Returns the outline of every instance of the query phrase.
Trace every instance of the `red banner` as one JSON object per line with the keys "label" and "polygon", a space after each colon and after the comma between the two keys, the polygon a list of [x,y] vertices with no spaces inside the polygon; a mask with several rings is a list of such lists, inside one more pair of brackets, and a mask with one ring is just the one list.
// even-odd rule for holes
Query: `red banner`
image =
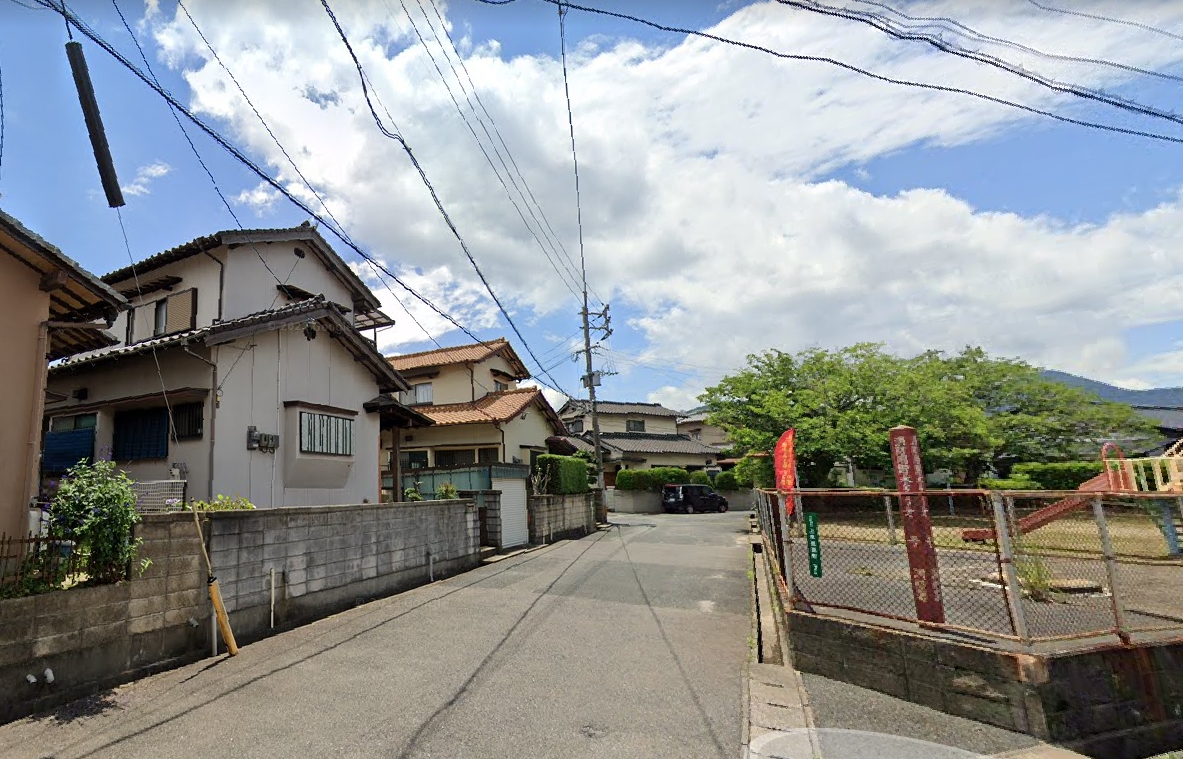
{"label": "red banner", "polygon": [[927,499],[924,495],[907,495],[911,493],[924,493],[925,479],[916,430],[910,427],[900,426],[890,430],[891,455],[896,476],[897,488],[901,493],[900,505],[914,597],[918,619],[925,622],[944,623],[945,618],[937,557],[934,545],[931,519]]}
{"label": "red banner", "polygon": [[776,444],[774,456],[774,461],[776,480],[776,486],[779,491],[790,491],[796,489],[796,464],[794,447],[795,443],[795,430],[791,428],[783,433]]}

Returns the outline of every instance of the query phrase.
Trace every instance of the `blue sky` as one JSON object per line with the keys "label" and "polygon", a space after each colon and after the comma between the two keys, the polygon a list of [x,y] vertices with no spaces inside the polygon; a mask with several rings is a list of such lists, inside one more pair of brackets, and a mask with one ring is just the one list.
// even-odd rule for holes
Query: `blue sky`
{"label": "blue sky", "polygon": [[[568,18],[572,94],[584,179],[584,217],[591,285],[612,303],[614,335],[600,362],[621,373],[606,380],[602,395],[618,399],[652,399],[683,407],[753,350],[880,340],[901,351],[983,344],[993,351],[1131,386],[1183,383],[1175,263],[1162,259],[1174,246],[1183,146],[1084,129],[943,96],[936,99],[839,75],[815,64],[784,63],[574,11]],[[492,313],[402,155],[375,135],[346,60],[317,2],[272,7],[193,0],[189,9],[275,129],[363,246],[420,282],[482,337],[512,334]],[[395,37],[386,57],[377,48],[366,67],[499,293],[509,299],[527,340],[564,389],[577,389],[580,366],[563,358],[578,308],[538,253],[407,28],[399,4],[385,0],[366,12],[338,8],[354,41]],[[0,49],[6,122],[0,206],[99,274],[128,263],[115,214],[105,206],[64,52],[66,33],[59,15],[0,0]],[[532,0],[498,6],[455,0],[443,12],[517,160],[572,256],[577,252],[555,6]],[[88,40],[86,51],[127,204],[123,212],[136,260],[211,231],[235,227],[160,99]],[[974,86],[1082,117],[1169,131],[1171,127],[1040,94],[918,47],[776,5],[601,1],[597,6],[790,49],[823,52],[903,75]],[[275,175],[288,170],[168,0],[154,14],[129,0],[121,2],[163,84]],[[1128,55],[1130,62],[1178,73],[1182,56],[1126,28],[1030,15],[1030,9],[1000,4],[994,16],[978,10],[966,22],[1076,55]],[[193,128],[195,143],[244,226],[293,226],[306,217],[286,201],[247,196],[258,180]],[[1182,84],[1068,67],[1055,74],[1157,104],[1176,102]],[[96,30],[134,61],[139,57],[110,2],[70,3]],[[391,302],[399,327],[388,348],[402,352],[432,347]],[[341,104],[310,110],[308,82],[333,93]],[[264,38],[273,31],[294,44],[268,60]],[[445,346],[466,340],[441,324],[428,327]],[[938,12],[958,4],[933,2],[908,6]],[[1175,24],[1150,8],[1141,20]]]}

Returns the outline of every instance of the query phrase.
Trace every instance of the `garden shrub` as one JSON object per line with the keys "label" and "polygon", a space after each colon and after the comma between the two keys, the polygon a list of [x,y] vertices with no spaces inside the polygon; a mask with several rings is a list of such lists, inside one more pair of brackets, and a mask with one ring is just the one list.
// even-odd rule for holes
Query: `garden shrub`
{"label": "garden shrub", "polygon": [[981,488],[994,490],[1040,490],[1044,489],[1039,483],[1033,480],[1021,477],[1013,477],[1004,479],[986,478],[984,477],[979,479],[979,484]]}
{"label": "garden shrub", "polygon": [[443,482],[436,488],[435,495],[435,500],[455,500],[459,498],[458,488],[452,482]]}
{"label": "garden shrub", "polygon": [[58,487],[50,508],[50,528],[52,536],[73,541],[86,556],[86,570],[89,584],[115,583],[126,578],[128,565],[135,559],[141,540],[132,536],[134,526],[141,520],[135,508],[136,497],[132,487],[133,481],[112,462],[99,460],[93,463],[83,461],[70,468]]}
{"label": "garden shrub", "polygon": [[738,484],[735,474],[731,471],[723,471],[715,476],[714,485],[717,490],[724,491],[734,491],[738,490]]}
{"label": "garden shrub", "polygon": [[417,489],[413,487],[404,488],[404,502],[418,502],[423,501],[423,497]]}
{"label": "garden shrub", "polygon": [[1018,464],[1011,468],[1011,478],[1024,478],[1034,481],[1047,490],[1074,490],[1086,481],[1105,471],[1103,461],[1070,461],[1068,462],[1040,463],[1035,462]]}
{"label": "garden shrub", "polygon": [[690,484],[711,485],[712,481],[708,473],[701,470],[690,472]]}
{"label": "garden shrub", "polygon": [[648,470],[651,480],[650,489],[660,491],[665,484],[685,484],[691,481],[690,474],[687,470],[677,467],[655,467]]}
{"label": "garden shrub", "polygon": [[626,469],[618,472],[616,478],[616,483],[615,487],[620,490],[631,491],[645,491],[651,489],[652,479],[650,474],[650,470],[642,470]]}
{"label": "garden shrub", "polygon": [[213,511],[253,510],[257,507],[244,497],[238,496],[231,498],[219,493],[212,501],[206,501],[194,500],[184,506],[186,510]]}
{"label": "garden shrub", "polygon": [[775,468],[773,460],[770,456],[754,456],[749,454],[742,457],[735,467],[733,471],[739,484],[744,487],[769,488],[775,487]]}
{"label": "garden shrub", "polygon": [[551,454],[545,454],[538,457],[536,467],[540,482],[544,483],[547,494],[561,495],[583,493],[589,491],[589,464],[584,459],[572,456],[563,456]]}

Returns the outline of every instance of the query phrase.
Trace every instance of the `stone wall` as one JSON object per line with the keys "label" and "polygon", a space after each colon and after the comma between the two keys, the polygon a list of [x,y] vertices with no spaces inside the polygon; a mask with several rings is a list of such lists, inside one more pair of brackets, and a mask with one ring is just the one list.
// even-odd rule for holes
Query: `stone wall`
{"label": "stone wall", "polygon": [[275,578],[275,627],[280,628],[295,626],[353,606],[359,602],[392,594],[478,565],[479,551],[477,512],[473,500],[456,500],[220,512],[213,515],[210,540],[211,558],[236,638],[246,642],[269,633],[271,626],[271,570]]}
{"label": "stone wall", "polygon": [[566,495],[542,495],[530,496],[527,503],[529,522],[529,540],[531,544],[543,544],[553,542],[557,540],[579,538],[596,531],[596,506],[598,500],[594,491],[582,494]]}
{"label": "stone wall", "polygon": [[1183,746],[1183,643],[1113,647],[1045,655],[1031,655],[993,650],[910,633],[792,611],[788,615],[788,637],[796,669],[861,686],[949,713],[1035,736],[1041,740],[1064,744],[1087,755],[1112,759],[1141,759]]}
{"label": "stone wall", "polygon": [[[60,704],[147,673],[195,658],[210,647],[208,639],[210,607],[206,585],[206,573],[192,514],[147,514],[135,532],[144,541],[138,556],[152,560],[141,575],[135,568],[131,580],[118,584],[74,589],[0,601],[0,723]],[[53,671],[53,683],[47,682],[46,668]],[[31,673],[38,681],[30,684],[25,677]]]}

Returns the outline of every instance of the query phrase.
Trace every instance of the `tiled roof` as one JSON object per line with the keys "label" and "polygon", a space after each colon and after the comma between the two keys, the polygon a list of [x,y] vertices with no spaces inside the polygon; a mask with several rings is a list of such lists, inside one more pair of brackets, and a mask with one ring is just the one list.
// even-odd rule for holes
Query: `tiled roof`
{"label": "tiled roof", "polygon": [[505,422],[511,419],[539,400],[546,402],[539,389],[531,387],[490,393],[475,401],[470,402],[416,407],[416,409],[432,420],[438,426],[478,423]]}
{"label": "tiled roof", "polygon": [[306,223],[298,227],[233,230],[226,230],[200,237],[183,244],[156,254],[134,264],[134,273],[131,265],[103,275],[102,281],[110,285],[121,283],[135,276],[142,277],[147,273],[166,265],[225,245],[232,246],[274,242],[301,241],[309,243],[318,258],[353,291],[354,308],[360,312],[367,313],[380,307],[379,300],[323,237],[316,228]]}
{"label": "tiled roof", "polygon": [[352,327],[334,304],[319,295],[314,298],[293,303],[277,309],[263,311],[210,325],[132,344],[94,352],[63,361],[49,368],[51,373],[62,373],[108,361],[182,344],[225,341],[238,338],[235,334],[259,325],[264,332],[277,322],[285,324],[304,319],[330,322],[325,326],[328,333],[347,347],[357,360],[365,364],[379,381],[380,390],[405,390],[408,386],[402,378],[384,359],[370,341],[365,338]]}
{"label": "tiled roof", "polygon": [[1133,406],[1136,413],[1153,421],[1161,428],[1172,430],[1183,430],[1183,408],[1158,406],[1139,406]]}
{"label": "tiled roof", "polygon": [[444,348],[408,354],[391,356],[387,358],[395,369],[401,372],[409,372],[414,370],[440,366],[471,363],[478,363],[500,353],[518,372],[518,379],[527,379],[531,375],[505,338],[497,338],[486,342]]}
{"label": "tiled roof", "polygon": [[718,448],[691,439],[687,436],[670,434],[624,433],[601,433],[601,442],[625,453],[673,453],[715,455],[721,453]]}
{"label": "tiled roof", "polygon": [[562,445],[565,445],[576,451],[585,451],[589,453],[594,453],[595,448],[592,442],[581,437],[575,436],[554,436],[547,439],[548,443],[554,441]]}
{"label": "tiled roof", "polygon": [[[604,414],[644,415],[666,417],[680,417],[680,412],[655,403],[625,402],[597,401],[597,409],[599,413]],[[574,413],[590,413],[590,402],[572,399],[567,401],[561,409],[559,414],[564,415]]]}

